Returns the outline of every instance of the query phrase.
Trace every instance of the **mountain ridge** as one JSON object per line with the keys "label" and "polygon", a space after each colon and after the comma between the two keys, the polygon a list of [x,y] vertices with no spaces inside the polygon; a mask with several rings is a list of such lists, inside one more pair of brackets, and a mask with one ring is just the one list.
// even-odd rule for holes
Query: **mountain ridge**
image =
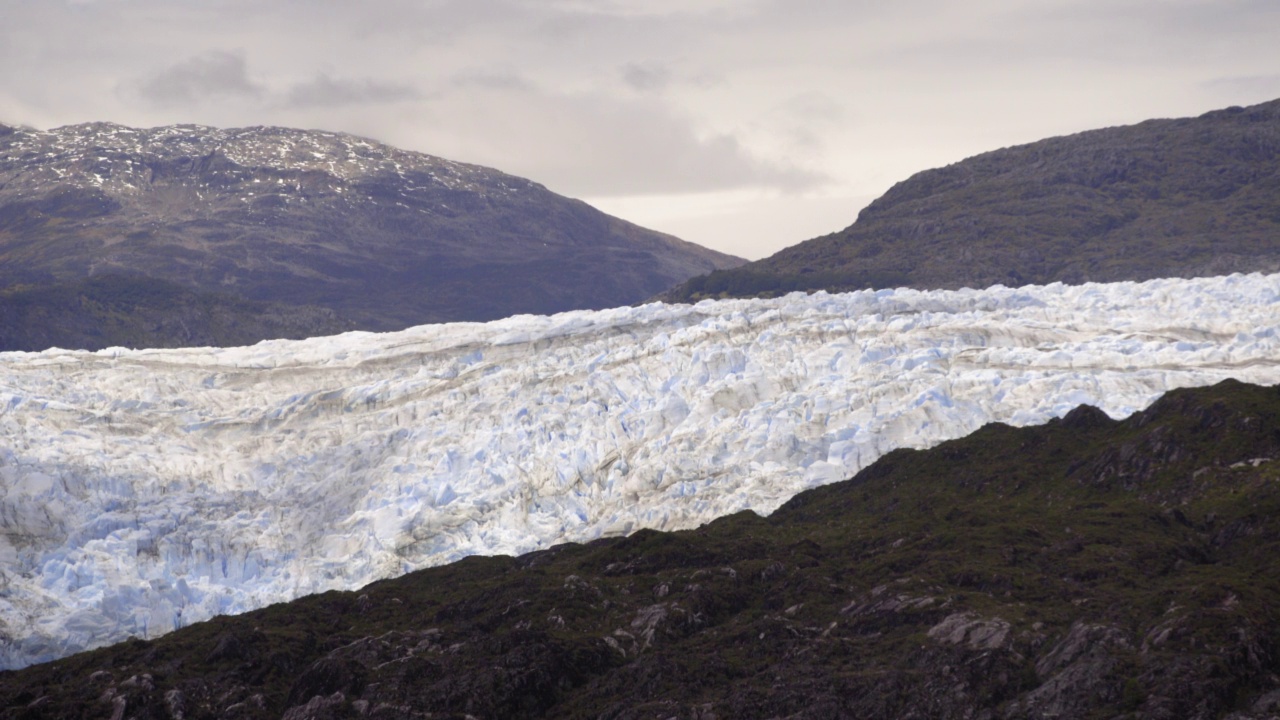
{"label": "mountain ridge", "polygon": [[637,301],[695,273],[742,261],[608,216],[583,203],[556,195],[539,184],[494,170],[403,150],[348,134],[269,127],[224,129],[180,124],[142,130],[106,123],[88,123],[42,131],[8,128],[0,134],[0,287],[70,285],[100,274],[126,275],[176,284],[193,292],[230,295],[250,301],[328,309],[358,329],[388,331],[428,322],[488,320],[519,313],[547,314],[570,309],[610,307]]}
{"label": "mountain ridge", "polygon": [[1280,99],[1259,105],[1215,110],[1193,118],[1150,120],[1134,125],[1091,130],[983,153],[944,167],[922,171],[898,183],[860,212],[856,221],[843,230],[790,246],[765,259],[691,279],[658,297],[668,301],[693,301],[703,297],[772,295],[797,290],[841,291],[902,286],[928,290],[1027,284],[1138,281],[1160,277],[1194,277],[1280,270]]}

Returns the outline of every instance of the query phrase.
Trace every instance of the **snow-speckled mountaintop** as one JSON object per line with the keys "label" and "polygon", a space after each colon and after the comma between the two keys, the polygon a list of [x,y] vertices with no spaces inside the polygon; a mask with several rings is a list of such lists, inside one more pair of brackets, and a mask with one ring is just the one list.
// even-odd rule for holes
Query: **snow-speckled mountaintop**
{"label": "snow-speckled mountaintop", "polygon": [[1118,417],[1143,407],[1165,390],[1235,378],[1265,385],[1280,381],[1280,275],[939,292],[904,290],[667,305],[419,327],[391,334],[356,333],[301,341],[271,341],[248,348],[0,354],[0,583],[3,665],[17,666],[133,635],[149,637],[193,621],[331,588],[347,588],[474,553],[511,553],[645,528],[682,529],[746,507],[767,513],[800,490],[845,478],[894,447],[921,447],[966,434],[987,422],[1037,423],[1089,402]]}
{"label": "snow-speckled mountaintop", "polygon": [[[142,193],[151,182],[153,171],[145,159],[168,157],[206,158],[215,155],[243,168],[261,168],[294,173],[317,172],[327,176],[329,191],[344,193],[346,184],[381,174],[393,174],[404,179],[404,187],[396,189],[402,200],[411,200],[420,182],[449,189],[485,194],[508,194],[542,187],[531,181],[513,177],[490,169],[403,150],[348,134],[265,126],[230,129],[199,125],[173,125],[141,130],[104,121],[61,127],[46,131],[13,129],[0,153],[0,161],[7,166],[10,182],[20,182],[16,194],[37,193],[51,184],[80,188],[97,187],[120,193]],[[284,178],[275,178],[275,182],[240,199],[251,203],[256,195],[277,195],[284,203],[304,200],[283,191]],[[378,198],[366,193],[360,199],[377,202]]]}
{"label": "snow-speckled mountaintop", "polygon": [[226,129],[189,125],[139,129],[94,122],[41,131],[0,126],[0,290],[17,285],[65,284],[108,273],[150,277],[199,291],[329,310],[367,330],[391,330],[428,322],[493,319],[513,314],[610,307],[642,300],[694,274],[738,264],[742,261],[608,216],[580,202],[554,194],[541,185],[494,170],[404,150],[347,134],[272,127]]}

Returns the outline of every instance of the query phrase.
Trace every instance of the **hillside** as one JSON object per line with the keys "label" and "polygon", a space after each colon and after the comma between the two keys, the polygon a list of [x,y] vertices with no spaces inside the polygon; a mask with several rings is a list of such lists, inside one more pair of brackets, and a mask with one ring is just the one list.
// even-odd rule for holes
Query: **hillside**
{"label": "hillside", "polygon": [[[401,150],[350,135],[269,127],[222,129],[188,125],[141,129],[96,122],[41,131],[0,126],[0,290],[11,294],[36,289],[54,296],[80,298],[83,280],[103,275],[128,276],[140,293],[153,280],[159,293],[177,289],[200,296],[232,318],[208,325],[215,345],[297,335],[305,327],[348,327],[385,332],[427,322],[489,320],[514,314],[610,307],[638,301],[691,276],[742,261],[616,219],[529,181],[489,169]],[[73,346],[94,349],[111,343],[101,337],[74,334],[84,316],[49,311],[24,325],[6,324],[0,350],[38,347],[49,324],[78,341]],[[172,317],[145,313],[118,334],[152,345],[177,346],[191,341],[187,336],[154,330],[186,323],[190,303],[180,303]],[[235,323],[238,331],[214,332]]]}
{"label": "hillside", "polygon": [[107,274],[55,285],[18,287],[0,291],[0,350],[37,351],[52,347],[95,349],[110,347],[231,346],[252,344],[266,338],[299,339],[354,330],[354,323],[341,320],[332,310],[312,306],[252,301],[222,293],[196,292],[170,282],[147,277]]}
{"label": "hillside", "polygon": [[1234,107],[1193,118],[1148,121],[1136,125],[1096,130],[993,151],[938,169],[923,171],[898,184],[863,210],[849,228],[789,247],[764,260],[695,278],[660,296],[669,301],[692,301],[703,297],[772,295],[795,290],[843,290],[905,286],[924,289],[1136,280],[1164,277],[1200,277],[1242,272],[1273,272],[1280,268],[1280,100],[1245,108]]}
{"label": "hillside", "polygon": [[1046,425],[1018,428],[995,424],[927,451],[895,450],[850,480],[801,494],[767,518],[745,511],[687,532],[638,534],[513,557],[473,558],[349,592],[332,592],[196,625],[153,641],[137,640],[0,676],[0,702],[8,718],[464,718],[1043,718],[1258,719],[1273,717],[1280,703],[1280,465],[1280,391],[1227,381],[1210,388],[1176,391],[1121,423],[1086,405]]}

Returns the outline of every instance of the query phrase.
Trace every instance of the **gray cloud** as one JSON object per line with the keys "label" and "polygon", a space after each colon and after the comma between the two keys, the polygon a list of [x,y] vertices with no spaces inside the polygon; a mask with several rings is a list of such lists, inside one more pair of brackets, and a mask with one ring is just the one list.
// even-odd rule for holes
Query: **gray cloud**
{"label": "gray cloud", "polygon": [[322,73],[309,82],[292,86],[284,95],[284,102],[287,106],[295,108],[320,107],[332,107],[357,104],[380,104],[420,99],[421,93],[409,85],[381,82],[366,78],[360,79],[334,78],[326,73]]}
{"label": "gray cloud", "polygon": [[370,0],[358,4],[337,0],[98,0],[94,2],[0,0],[0,109],[6,121],[48,127],[97,119],[142,125],[190,122],[227,126],[270,124],[349,131],[462,161],[480,162],[528,177],[565,193],[622,200],[629,192],[660,209],[672,197],[690,213],[713,194],[779,198],[769,212],[809,213],[796,197],[875,196],[909,174],[992,148],[1090,127],[1196,114],[1227,105],[1246,105],[1280,95],[1280,4],[1273,0],[980,0],[962,4],[944,0]]}
{"label": "gray cloud", "polygon": [[1177,2],[1159,2],[1152,0],[1075,0],[1068,2],[1018,5],[995,4],[986,33],[969,31],[969,40],[995,42],[1007,61],[1012,57],[1042,57],[1094,61],[1119,67],[1141,63],[1169,62],[1168,73],[1183,64],[1211,65],[1221,63],[1230,56],[1246,57],[1256,51],[1258,41],[1272,45],[1280,18],[1280,6],[1271,0],[1181,0]]}
{"label": "gray cloud", "polygon": [[848,114],[844,105],[827,93],[815,90],[794,95],[788,98],[779,106],[779,110],[796,118],[818,123],[841,123],[847,120]]}
{"label": "gray cloud", "polygon": [[1223,98],[1224,102],[1243,103],[1259,102],[1280,97],[1280,74],[1265,74],[1216,78],[1202,84],[1210,92]]}
{"label": "gray cloud", "polygon": [[848,122],[848,114],[843,104],[822,91],[810,91],[787,98],[759,123],[771,132],[786,140],[797,152],[821,152],[823,146],[823,138],[832,128]]}
{"label": "gray cloud", "polygon": [[432,104],[443,112],[471,117],[473,132],[486,139],[467,154],[470,159],[531,177],[571,195],[610,196],[715,191],[756,186],[791,192],[816,187],[829,180],[823,173],[754,154],[735,134],[724,132],[700,132],[693,121],[660,103],[620,98],[602,92],[560,93],[530,84],[520,87],[501,86],[485,92],[452,93],[436,99]]}
{"label": "gray cloud", "polygon": [[470,88],[495,91],[532,91],[533,87],[532,83],[527,79],[514,72],[503,70],[499,71],[485,70],[469,70],[454,75],[449,82],[452,87],[465,89]]}
{"label": "gray cloud", "polygon": [[145,99],[158,104],[182,104],[217,96],[260,96],[264,90],[249,78],[244,54],[214,50],[185,60],[167,68],[139,85],[138,92]]}
{"label": "gray cloud", "polygon": [[658,91],[668,86],[672,80],[672,73],[667,67],[660,65],[631,63],[624,66],[621,70],[623,80],[632,89],[643,92]]}

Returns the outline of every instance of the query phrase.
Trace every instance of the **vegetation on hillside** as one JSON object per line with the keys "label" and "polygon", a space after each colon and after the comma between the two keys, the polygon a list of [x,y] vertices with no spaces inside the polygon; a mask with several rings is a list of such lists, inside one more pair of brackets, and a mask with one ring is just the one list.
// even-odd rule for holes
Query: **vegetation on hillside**
{"label": "vegetation on hillside", "polygon": [[1096,130],[993,151],[942,168],[924,171],[894,186],[860,213],[855,223],[844,230],[788,247],[769,258],[688,281],[660,297],[672,301],[695,301],[704,297],[768,295],[797,289],[838,291],[899,286],[933,289],[1093,281],[1104,282],[1280,270],[1280,104],[1279,100],[1247,108],[1227,108],[1195,118],[1149,121],[1131,126]]}

